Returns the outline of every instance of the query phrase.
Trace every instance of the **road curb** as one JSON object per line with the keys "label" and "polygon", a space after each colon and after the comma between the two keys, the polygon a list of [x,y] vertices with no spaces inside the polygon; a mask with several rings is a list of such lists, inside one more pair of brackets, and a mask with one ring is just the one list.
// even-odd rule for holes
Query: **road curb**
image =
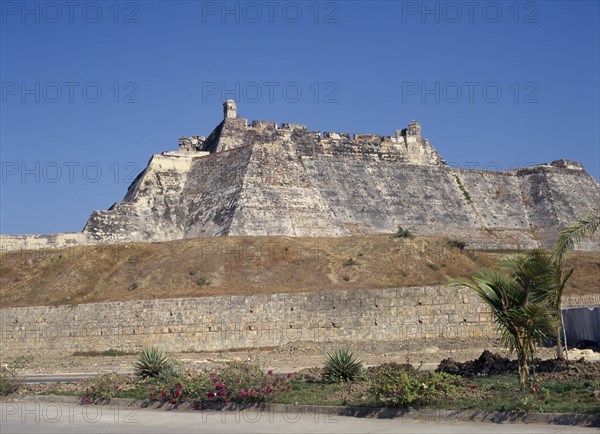
{"label": "road curb", "polygon": [[[546,424],[591,427],[600,427],[600,414],[552,413],[532,413],[508,411],[464,410],[422,409],[401,409],[382,407],[337,406],[271,404],[238,404],[234,403],[216,404],[211,405],[203,404],[200,410],[221,411],[248,411],[257,412],[280,413],[291,420],[296,419],[302,414],[322,415],[327,417],[344,416],[363,418],[394,418],[448,423],[459,422],[478,422],[520,424]],[[190,403],[185,403],[174,407],[167,403],[156,402],[150,403],[140,400],[114,398],[102,404],[109,407],[116,406],[124,408],[144,408],[168,411],[199,411]],[[80,404],[79,398],[71,396],[37,395],[26,395],[20,398],[12,398],[11,402],[23,401],[45,403],[58,403],[76,405]]]}

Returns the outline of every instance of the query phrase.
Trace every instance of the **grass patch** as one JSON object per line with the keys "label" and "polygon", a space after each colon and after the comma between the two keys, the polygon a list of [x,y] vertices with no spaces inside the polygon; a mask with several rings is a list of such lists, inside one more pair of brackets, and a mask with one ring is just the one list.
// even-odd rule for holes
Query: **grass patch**
{"label": "grass patch", "polygon": [[[428,400],[418,403],[417,407],[424,408],[456,410],[518,411],[553,413],[600,414],[600,406],[593,392],[600,389],[600,380],[567,380],[557,381],[540,379],[537,384],[540,390],[534,394],[521,389],[516,376],[490,376],[471,379],[461,378],[458,384]],[[369,393],[373,379],[369,378],[353,383],[331,383],[294,380],[291,389],[286,393],[278,394],[271,402],[292,405],[318,405],[339,406],[346,405],[372,407],[386,406]],[[112,378],[105,376],[88,382],[100,387],[110,385],[110,390],[106,390],[107,396],[131,399],[148,399],[148,383],[133,383],[129,377],[119,376]],[[81,394],[73,391],[52,391],[52,395],[76,396]],[[129,384],[131,386],[115,388],[115,384]],[[185,383],[184,390],[188,387]]]}

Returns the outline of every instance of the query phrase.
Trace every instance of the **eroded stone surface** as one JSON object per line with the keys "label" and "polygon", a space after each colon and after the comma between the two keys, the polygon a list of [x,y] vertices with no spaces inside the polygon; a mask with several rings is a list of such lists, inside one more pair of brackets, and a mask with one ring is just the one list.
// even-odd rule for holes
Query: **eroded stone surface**
{"label": "eroded stone surface", "polygon": [[[392,136],[309,131],[305,125],[246,120],[238,117],[236,104],[229,100],[224,107],[224,119],[208,137],[196,136],[179,139],[179,151],[169,151],[152,157],[147,167],[131,185],[124,199],[105,211],[94,211],[81,234],[56,234],[37,237],[51,247],[53,242],[99,243],[125,241],[162,241],[203,236],[238,235],[339,236],[361,233],[395,232],[397,226],[412,227],[422,235],[444,235],[463,239],[475,246],[527,248],[550,245],[559,230],[574,220],[600,208],[600,184],[576,162],[565,160],[508,171],[469,170],[450,168],[429,142],[421,136],[421,127],[415,120]],[[3,244],[35,241],[29,236],[2,236]],[[597,250],[599,241],[593,240],[582,247]]]}

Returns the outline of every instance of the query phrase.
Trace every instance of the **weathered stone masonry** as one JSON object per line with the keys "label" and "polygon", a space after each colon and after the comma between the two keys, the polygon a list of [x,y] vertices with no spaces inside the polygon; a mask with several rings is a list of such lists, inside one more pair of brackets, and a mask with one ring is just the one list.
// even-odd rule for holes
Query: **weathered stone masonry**
{"label": "weathered stone masonry", "polygon": [[[516,170],[498,171],[468,170],[450,168],[428,140],[422,137],[420,125],[414,121],[391,136],[310,131],[305,125],[247,120],[238,117],[235,102],[229,100],[224,107],[224,119],[207,137],[195,136],[179,139],[179,150],[154,155],[146,168],[133,182],[123,200],[107,210],[93,211],[82,233],[39,235],[1,235],[2,250],[61,247],[73,244],[164,241],[186,238],[227,235],[344,236],[359,233],[391,233],[399,226],[415,228],[418,234],[455,237],[469,241],[473,247],[493,248],[526,248],[550,246],[561,228],[587,213],[600,212],[600,184],[577,162],[562,160]],[[588,240],[581,248],[599,250],[599,240]]]}
{"label": "weathered stone masonry", "polygon": [[136,351],[148,345],[158,345],[170,351],[203,350],[216,350],[276,346],[299,341],[336,342],[416,340],[444,337],[496,337],[488,310],[469,289],[432,286],[407,288],[330,291],[265,295],[171,299],[85,304],[71,306],[7,308],[0,310],[1,346],[3,357],[11,357],[27,353],[70,354],[77,351],[101,351],[109,349]]}

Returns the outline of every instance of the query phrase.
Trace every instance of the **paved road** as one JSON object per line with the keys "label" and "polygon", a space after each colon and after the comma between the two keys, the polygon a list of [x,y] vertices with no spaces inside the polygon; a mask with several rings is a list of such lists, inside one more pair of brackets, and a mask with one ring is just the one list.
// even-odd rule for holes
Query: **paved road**
{"label": "paved road", "polygon": [[199,433],[344,433],[372,433],[465,434],[476,433],[497,434],[501,433],[538,434],[562,433],[567,434],[598,434],[599,429],[550,425],[520,424],[470,423],[441,420],[437,422],[413,420],[400,418],[388,419],[359,418],[316,414],[299,414],[249,411],[232,412],[170,411],[150,409],[132,409],[121,406],[83,406],[67,404],[35,402],[0,403],[0,430],[1,434],[16,433]]}

